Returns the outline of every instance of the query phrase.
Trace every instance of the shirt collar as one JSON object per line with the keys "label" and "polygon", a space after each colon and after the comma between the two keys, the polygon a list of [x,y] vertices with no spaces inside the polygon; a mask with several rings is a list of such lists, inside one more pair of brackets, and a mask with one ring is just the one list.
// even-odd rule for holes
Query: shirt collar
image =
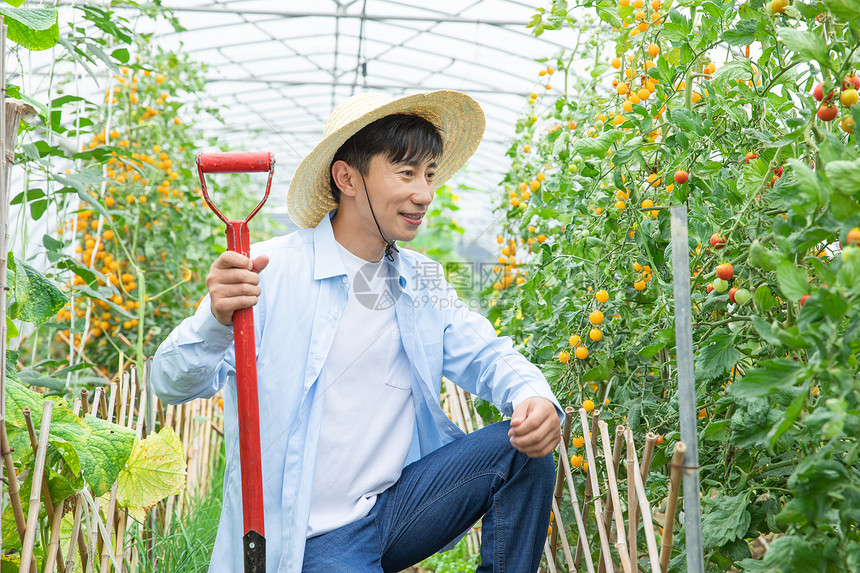
{"label": "shirt collar", "polygon": [[[313,239],[314,243],[314,279],[318,280],[348,274],[341,258],[334,235],[331,220],[338,210],[334,208],[328,212],[314,229]],[[408,261],[401,256],[401,252],[394,252],[394,261],[389,263],[394,268],[398,275],[398,281],[402,289],[413,290],[407,278],[411,273],[411,266]]]}

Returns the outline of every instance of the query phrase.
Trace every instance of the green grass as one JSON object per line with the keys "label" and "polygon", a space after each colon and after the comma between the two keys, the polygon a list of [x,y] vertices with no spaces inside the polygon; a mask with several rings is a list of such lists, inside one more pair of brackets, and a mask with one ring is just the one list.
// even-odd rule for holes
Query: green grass
{"label": "green grass", "polygon": [[469,556],[467,549],[467,542],[465,536],[451,551],[435,554],[418,564],[420,568],[437,573],[472,573],[480,562],[480,555]]}

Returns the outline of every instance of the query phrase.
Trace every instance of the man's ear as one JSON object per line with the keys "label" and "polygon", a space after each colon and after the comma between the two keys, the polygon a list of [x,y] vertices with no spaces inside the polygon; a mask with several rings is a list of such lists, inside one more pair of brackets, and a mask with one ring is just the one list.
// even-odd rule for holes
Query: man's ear
{"label": "man's ear", "polygon": [[356,192],[353,175],[354,171],[344,160],[337,160],[332,166],[331,171],[333,180],[335,184],[340,190],[342,194],[355,198]]}

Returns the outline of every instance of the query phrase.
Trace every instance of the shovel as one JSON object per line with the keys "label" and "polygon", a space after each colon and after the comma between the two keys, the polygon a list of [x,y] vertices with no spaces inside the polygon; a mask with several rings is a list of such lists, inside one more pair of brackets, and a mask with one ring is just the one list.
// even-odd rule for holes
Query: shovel
{"label": "shovel", "polygon": [[[244,567],[245,573],[265,573],[266,563],[263,492],[261,466],[260,430],[253,309],[249,307],[235,311],[233,315],[239,435],[242,484]],[[268,198],[272,181],[275,163],[273,154],[268,152],[231,152],[227,153],[199,153],[196,162],[201,183],[202,194],[209,207],[225,223],[228,250],[250,257],[248,222],[255,216]],[[244,220],[228,220],[214,204],[208,193],[204,173],[244,173],[265,171],[269,173],[265,193],[261,201]]]}

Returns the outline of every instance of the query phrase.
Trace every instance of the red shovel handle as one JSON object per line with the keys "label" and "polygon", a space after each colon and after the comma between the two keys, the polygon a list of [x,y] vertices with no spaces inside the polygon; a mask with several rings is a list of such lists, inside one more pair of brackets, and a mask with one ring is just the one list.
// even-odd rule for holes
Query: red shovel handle
{"label": "red shovel handle", "polygon": [[[233,315],[240,456],[242,485],[244,565],[246,573],[266,573],[263,486],[261,462],[260,427],[253,308],[238,309]],[[250,256],[250,245],[248,223],[266,201],[271,187],[274,167],[274,155],[267,152],[260,153],[239,152],[235,153],[202,153],[198,155],[197,164],[203,195],[208,205],[227,225],[226,233],[228,250]],[[204,174],[208,172],[232,173],[241,172],[259,172],[269,170],[269,175],[264,197],[253,211],[243,220],[228,220],[213,203],[209,197]]]}
{"label": "red shovel handle", "polygon": [[197,165],[199,170],[205,173],[236,173],[269,171],[274,165],[274,155],[269,152],[220,152],[218,153],[202,153],[198,155]]}

